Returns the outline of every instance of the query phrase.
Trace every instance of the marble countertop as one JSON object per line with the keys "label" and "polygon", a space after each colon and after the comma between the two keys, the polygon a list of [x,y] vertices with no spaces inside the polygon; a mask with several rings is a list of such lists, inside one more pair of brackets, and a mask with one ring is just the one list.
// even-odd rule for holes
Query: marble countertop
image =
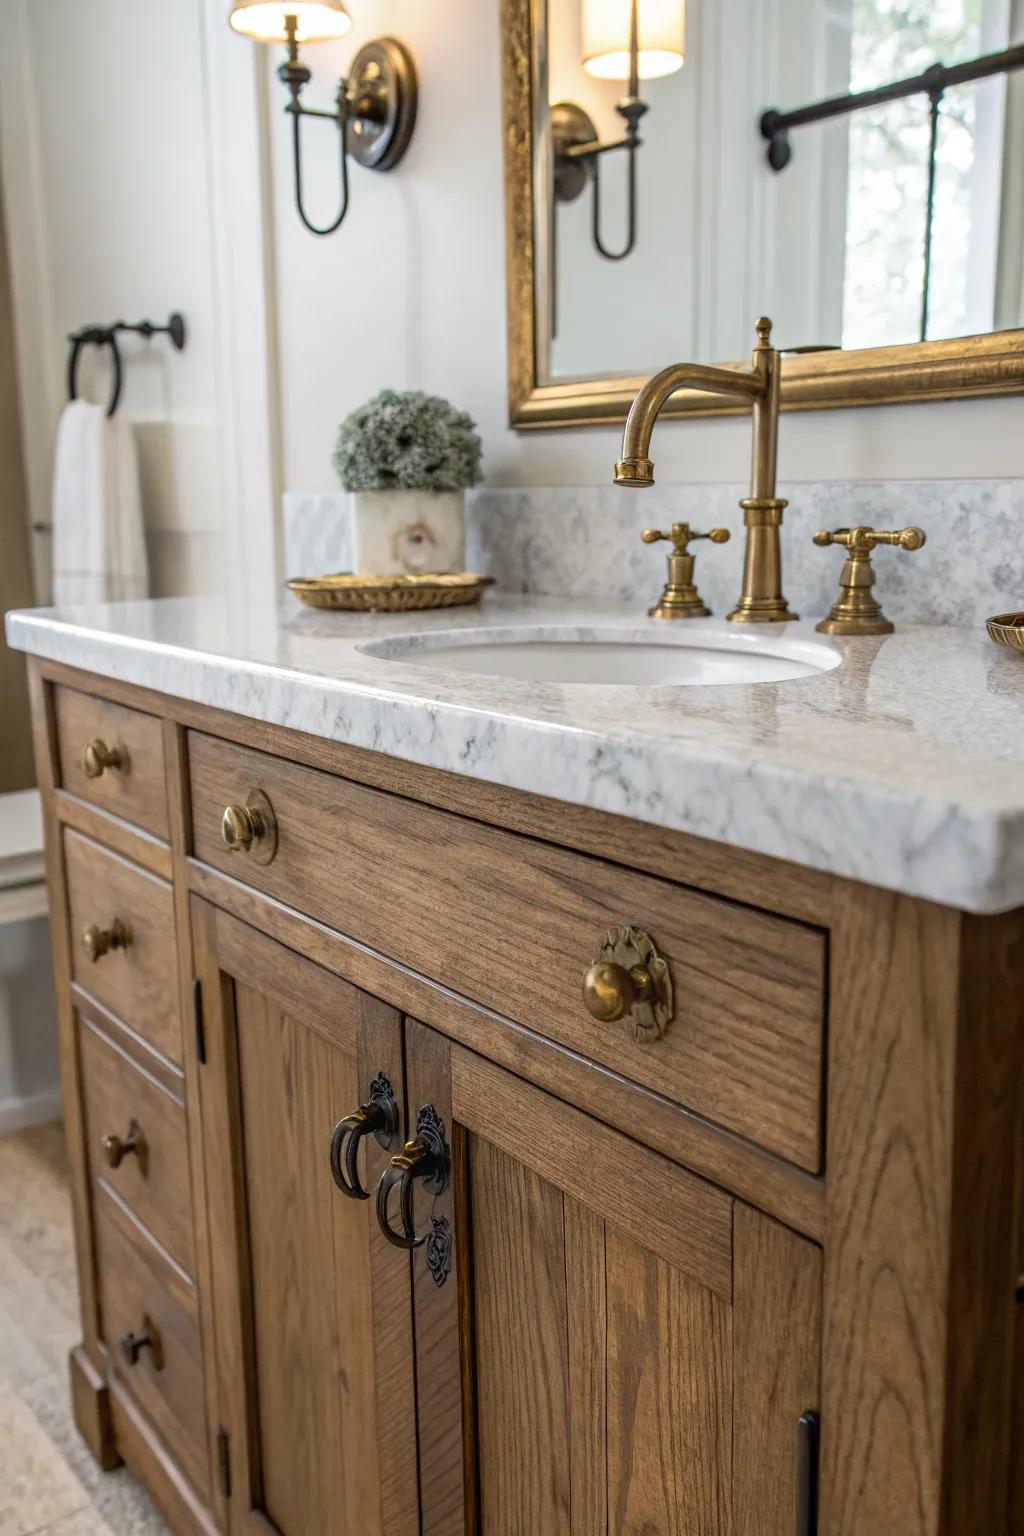
{"label": "marble countertop", "polygon": [[[665,640],[684,628],[692,640],[703,620],[676,627],[641,618],[634,608],[572,599],[505,596],[491,592],[480,608],[393,617],[316,613],[284,596],[280,606],[196,598],[13,613],[6,618],[9,643],[46,658],[250,717],[493,782],[620,814],[976,912],[995,912],[1024,904],[1024,657],[995,648],[981,630],[910,626],[889,637],[835,641],[842,663],[829,672],[778,683],[693,687],[560,686],[442,671],[424,654],[412,664],[364,655],[359,644],[398,634],[570,624],[580,635],[619,628]],[[813,632],[804,624],[787,626],[787,636],[802,639]]]}

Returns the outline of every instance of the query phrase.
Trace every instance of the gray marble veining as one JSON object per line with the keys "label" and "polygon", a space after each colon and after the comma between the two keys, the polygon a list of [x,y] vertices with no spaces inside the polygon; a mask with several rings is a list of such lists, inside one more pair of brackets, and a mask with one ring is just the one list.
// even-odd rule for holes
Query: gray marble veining
{"label": "gray marble veining", "polygon": [[425,764],[623,815],[982,913],[1024,904],[1024,657],[996,649],[977,628],[907,627],[887,638],[838,641],[842,664],[827,673],[785,682],[692,688],[564,687],[462,673],[364,655],[359,643],[395,634],[542,625],[577,633],[613,627],[674,643],[697,636],[699,623],[673,627],[644,619],[638,605],[488,593],[481,609],[392,617],[314,613],[285,598],[279,608],[260,608],[241,600],[179,599],[10,615],[9,642],[45,657],[244,715]]}
{"label": "gray marble veining", "polygon": [[[836,598],[843,555],[836,549],[819,549],[811,543],[814,531],[864,522],[887,529],[916,523],[926,530],[928,543],[914,555],[882,548],[875,557],[878,594],[889,617],[906,623],[979,625],[992,614],[1024,606],[1024,480],[962,482],[802,483],[779,487],[790,500],[782,531],[785,593],[800,614],[820,616]],[[744,544],[738,500],[748,490],[740,481],[713,485],[656,487],[643,493],[607,486],[580,488],[483,489],[469,499],[467,561],[470,568],[493,576],[504,590],[542,595],[594,596],[650,606],[659,594],[665,571],[664,546],[648,547],[639,541],[642,529],[681,520],[703,530],[719,524],[732,530],[732,541],[724,546],[697,545],[697,581],[705,600],[715,613],[726,614],[738,596]],[[351,562],[348,499],[343,493],[308,496],[291,493],[284,498],[286,575],[311,575],[348,568]]]}

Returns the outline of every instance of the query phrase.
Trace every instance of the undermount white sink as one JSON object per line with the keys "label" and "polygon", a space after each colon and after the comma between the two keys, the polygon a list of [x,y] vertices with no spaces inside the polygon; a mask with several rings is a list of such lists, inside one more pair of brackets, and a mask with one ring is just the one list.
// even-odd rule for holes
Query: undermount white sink
{"label": "undermount white sink", "polygon": [[787,681],[827,671],[840,664],[840,653],[830,642],[791,633],[751,631],[720,621],[686,621],[656,634],[649,628],[585,629],[559,626],[433,631],[364,642],[357,649],[375,658],[446,670],[564,686],[695,686]]}

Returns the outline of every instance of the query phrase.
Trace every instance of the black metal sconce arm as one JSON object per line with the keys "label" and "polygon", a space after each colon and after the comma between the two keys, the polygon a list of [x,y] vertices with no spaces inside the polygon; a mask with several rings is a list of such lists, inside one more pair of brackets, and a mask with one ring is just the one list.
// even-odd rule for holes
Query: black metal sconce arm
{"label": "black metal sconce arm", "polygon": [[[639,124],[649,107],[639,97],[629,97],[617,104],[616,109],[627,125],[624,138],[603,143],[599,141],[572,146],[565,151],[566,158],[589,168],[593,177],[592,238],[598,253],[607,260],[619,261],[627,257],[635,247],[637,236],[637,151],[642,143],[639,133]],[[601,161],[606,154],[624,149],[628,156],[627,179],[627,227],[625,243],[618,251],[610,249],[601,236]]]}
{"label": "black metal sconce arm", "polygon": [[[418,91],[415,67],[406,49],[394,39],[381,38],[363,47],[354,59],[349,77],[339,80],[333,111],[304,106],[300,97],[312,74],[299,58],[296,16],[285,16],[288,56],[278,69],[278,77],[287,87],[291,96],[284,109],[292,118],[292,152],[296,206],[301,222],[313,235],[326,236],[340,228],[349,208],[349,156],[368,169],[387,171],[399,162],[407,147],[415,124]],[[339,135],[341,201],[337,216],[327,225],[316,225],[307,214],[304,205],[301,138],[301,119],[318,118],[335,124]]]}

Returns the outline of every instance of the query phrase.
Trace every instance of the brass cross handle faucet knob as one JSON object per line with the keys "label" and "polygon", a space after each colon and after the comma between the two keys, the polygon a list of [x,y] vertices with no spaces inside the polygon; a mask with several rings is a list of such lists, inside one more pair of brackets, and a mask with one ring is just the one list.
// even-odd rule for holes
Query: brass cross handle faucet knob
{"label": "brass cross handle faucet knob", "polygon": [[706,533],[693,530],[688,523],[673,523],[668,533],[655,529],[646,529],[641,536],[644,543],[651,544],[664,540],[672,544],[674,550],[668,557],[668,579],[658,603],[649,610],[649,616],[661,619],[677,619],[709,616],[710,611],[702,601],[693,580],[695,556],[687,550],[692,541],[707,539],[716,544],[727,543],[730,537],[729,529],[715,528]]}
{"label": "brass cross handle faucet knob", "polygon": [[926,542],[926,532],[916,527],[887,531],[862,525],[831,531],[818,531],[812,540],[819,548],[838,544],[848,552],[840,577],[841,594],[826,617],[816,626],[817,632],[839,635],[881,635],[893,632],[894,626],[884,615],[872,592],[875,576],[871,558],[872,552],[878,545],[890,545],[909,551],[919,550]]}

